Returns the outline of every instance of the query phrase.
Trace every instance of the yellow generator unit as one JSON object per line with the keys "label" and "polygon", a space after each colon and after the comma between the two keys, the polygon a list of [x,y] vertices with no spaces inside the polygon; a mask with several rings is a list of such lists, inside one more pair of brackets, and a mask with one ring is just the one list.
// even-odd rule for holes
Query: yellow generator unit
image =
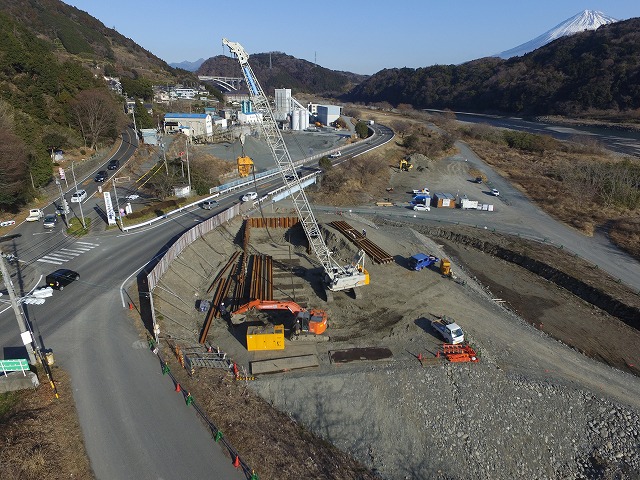
{"label": "yellow generator unit", "polygon": [[247,351],[254,351],[284,350],[285,346],[284,335],[284,325],[269,325],[267,326],[249,326],[247,330],[246,341],[247,339]]}
{"label": "yellow generator unit", "polygon": [[450,261],[447,259],[442,259],[440,263],[440,270],[442,275],[448,276],[451,274],[451,270]]}
{"label": "yellow generator unit", "polygon": [[246,177],[250,175],[253,166],[253,162],[250,157],[246,156],[241,156],[237,158],[237,162],[238,172],[240,177]]}

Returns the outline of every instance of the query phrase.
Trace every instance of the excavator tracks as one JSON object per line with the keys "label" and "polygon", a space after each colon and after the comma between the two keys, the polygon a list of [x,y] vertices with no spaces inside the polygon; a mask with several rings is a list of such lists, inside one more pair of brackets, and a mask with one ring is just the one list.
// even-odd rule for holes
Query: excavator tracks
{"label": "excavator tracks", "polygon": [[350,224],[344,221],[332,221],[329,225],[339,231],[353,243],[361,249],[375,262],[381,264],[391,263],[394,261],[392,256],[366,237],[366,235],[352,227]]}

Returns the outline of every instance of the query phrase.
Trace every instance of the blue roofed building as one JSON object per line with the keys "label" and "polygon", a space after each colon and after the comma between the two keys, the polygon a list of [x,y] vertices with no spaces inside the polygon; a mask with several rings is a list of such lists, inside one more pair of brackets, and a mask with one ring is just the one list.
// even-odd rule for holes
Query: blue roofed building
{"label": "blue roofed building", "polygon": [[166,113],[164,117],[163,127],[165,133],[176,133],[181,132],[192,137],[209,136],[213,134],[213,124],[211,114],[189,113]]}

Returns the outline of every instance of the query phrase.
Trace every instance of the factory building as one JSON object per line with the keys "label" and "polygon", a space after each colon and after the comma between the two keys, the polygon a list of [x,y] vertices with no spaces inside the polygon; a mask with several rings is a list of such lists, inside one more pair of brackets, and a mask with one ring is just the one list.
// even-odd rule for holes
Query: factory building
{"label": "factory building", "polygon": [[189,135],[198,137],[201,136],[209,136],[213,134],[213,124],[211,115],[207,114],[179,113],[166,113],[164,119],[164,133],[174,133],[181,131]]}
{"label": "factory building", "polygon": [[319,122],[320,122],[324,125],[331,125],[340,118],[341,114],[342,107],[334,105],[317,105],[317,112],[316,116]]}
{"label": "factory building", "polygon": [[275,98],[274,119],[292,130],[303,130],[309,127],[309,116],[308,112],[291,94],[291,89],[286,89],[275,89]]}

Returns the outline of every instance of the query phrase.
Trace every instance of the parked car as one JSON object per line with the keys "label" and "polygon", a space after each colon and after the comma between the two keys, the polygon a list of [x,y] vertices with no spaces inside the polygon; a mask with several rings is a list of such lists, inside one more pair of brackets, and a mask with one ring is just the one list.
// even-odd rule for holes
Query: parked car
{"label": "parked car", "polygon": [[498,190],[494,188],[491,190],[491,194],[494,196],[499,196],[500,194]]}
{"label": "parked car", "polygon": [[117,170],[120,166],[120,161],[116,159],[112,159],[114,160],[109,161],[108,166],[107,165],[108,170]]}
{"label": "parked car", "polygon": [[47,214],[44,218],[43,224],[44,228],[55,228],[57,224],[57,216],[54,214]]}
{"label": "parked car", "polygon": [[106,171],[99,171],[94,178],[95,182],[103,182],[107,180],[108,176],[108,172]]}
{"label": "parked car", "polygon": [[249,192],[247,193],[241,197],[242,202],[246,202],[248,201],[257,199],[258,195],[257,192]]}
{"label": "parked car", "polygon": [[428,205],[421,204],[417,204],[413,206],[413,210],[416,211],[430,211],[430,206]]}
{"label": "parked car", "polygon": [[475,183],[480,184],[483,182],[483,178],[481,177],[476,177],[474,181]]}
{"label": "parked car", "polygon": [[4,221],[0,222],[0,227],[4,227],[13,225],[16,223],[15,220],[6,220],[8,221]]}
{"label": "parked car", "polygon": [[74,281],[79,280],[80,276],[77,272],[67,269],[59,269],[50,274],[46,278],[46,285],[59,290],[63,290],[65,286],[66,286]]}
{"label": "parked car", "polygon": [[202,208],[209,210],[218,207],[219,204],[218,201],[214,200],[204,200],[202,204]]}
{"label": "parked car", "polygon": [[71,198],[71,202],[74,203],[78,203],[82,201],[87,198],[87,194],[86,190],[82,189],[78,190],[72,194]]}

